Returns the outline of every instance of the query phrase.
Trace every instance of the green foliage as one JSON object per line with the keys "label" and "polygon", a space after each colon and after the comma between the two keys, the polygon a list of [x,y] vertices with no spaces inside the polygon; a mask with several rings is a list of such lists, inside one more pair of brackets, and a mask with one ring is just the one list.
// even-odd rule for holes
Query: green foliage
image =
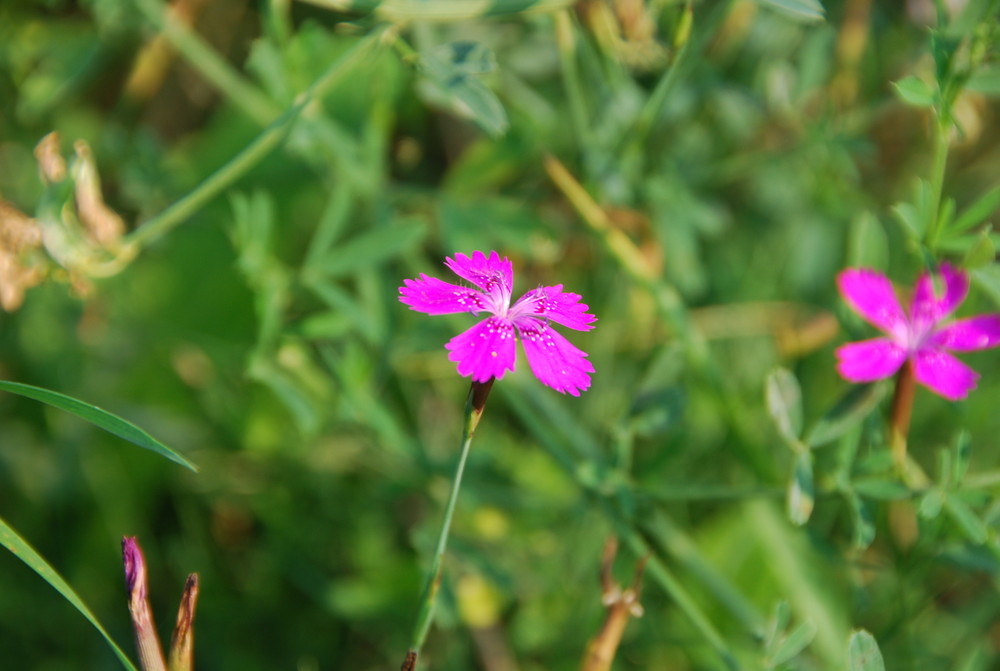
{"label": "green foliage", "polygon": [[0,380],[0,390],[33,399],[73,414],[90,423],[138,446],[152,451],[193,471],[197,471],[197,467],[178,453],[154,438],[134,424],[100,408],[57,392],[29,385]]}
{"label": "green foliage", "polygon": [[125,668],[131,671],[136,671],[135,667],[111,637],[95,616],[69,584],[22,538],[0,517],[0,544],[22,561],[53,587],[100,632]]}
{"label": "green foliage", "polygon": [[[816,669],[995,668],[999,658],[989,641],[999,610],[997,351],[962,355],[983,376],[967,401],[953,405],[918,387],[908,450],[923,481],[903,481],[893,467],[886,432],[892,384],[849,385],[834,370],[834,347],[875,335],[838,297],[834,277],[845,266],[873,267],[906,287],[921,270],[948,261],[969,269],[975,285],[959,316],[996,310],[1000,300],[996,221],[1000,198],[994,117],[999,57],[996,0],[971,0],[956,14],[921,15],[918,4],[869,3],[867,16],[852,3],[803,0],[672,2],[618,3],[557,0],[317,0],[307,3],[202,3],[195,18],[156,0],[0,4],[0,271],[24,269],[23,303],[0,318],[0,365],[5,389],[35,396],[0,395],[0,532],[10,552],[0,556],[0,651],[20,669],[119,668],[120,661],[75,609],[124,642],[129,626],[117,549],[121,535],[138,535],[151,562],[151,600],[165,627],[184,574],[202,574],[195,654],[198,668],[398,668],[405,651],[457,454],[467,380],[458,377],[443,344],[475,321],[474,315],[426,317],[397,302],[399,284],[422,273],[449,279],[441,261],[451,253],[495,249],[513,259],[519,288],[563,283],[599,316],[594,331],[568,334],[596,366],[593,387],[577,400],[539,386],[525,362],[495,386],[470,454],[422,669],[475,669],[487,649],[527,671],[576,669],[604,614],[598,571],[608,535],[621,539],[614,574],[629,580],[637,560],[649,557],[640,597],[646,615],[629,623],[613,668],[811,671]],[[84,222],[71,181],[43,184],[33,152],[39,138],[58,129],[63,156],[78,138],[90,144],[99,170],[104,204],[126,220],[128,232],[86,269],[66,269],[51,231]],[[14,210],[47,227],[39,243],[8,255]],[[198,471],[179,469],[89,427],[79,417]],[[42,574],[63,596],[33,578],[20,560]],[[117,409],[127,422],[74,398]]]}
{"label": "green foliage", "polygon": [[849,642],[850,671],[885,671],[885,667],[879,647],[875,639],[869,632],[862,630],[852,632]]}

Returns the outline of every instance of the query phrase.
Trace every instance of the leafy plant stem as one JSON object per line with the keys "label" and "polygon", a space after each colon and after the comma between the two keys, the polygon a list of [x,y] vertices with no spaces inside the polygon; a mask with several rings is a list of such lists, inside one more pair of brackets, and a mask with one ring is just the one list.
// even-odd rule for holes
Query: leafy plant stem
{"label": "leafy plant stem", "polygon": [[451,524],[473,436],[482,414],[494,381],[492,378],[485,383],[473,382],[466,402],[464,427],[460,454],[447,504],[432,563],[421,599],[409,653],[415,656],[420,652],[433,620],[433,614],[441,579],[443,557],[446,549]]}
{"label": "leafy plant stem", "polygon": [[670,65],[660,78],[637,117],[633,133],[628,136],[630,145],[634,148],[644,147],[657,117],[671,92],[686,72],[690,56],[694,52],[700,51],[705,41],[715,33],[723,18],[728,14],[732,2],[723,2],[713,12],[703,23],[693,38],[685,38],[671,61]]}
{"label": "leafy plant stem", "polygon": [[185,196],[158,215],[147,221],[125,238],[125,248],[140,247],[160,237],[181,224],[213,198],[237,181],[259,163],[285,140],[299,116],[312,101],[321,96],[352,66],[363,59],[382,39],[389,28],[376,32],[359,41],[338,59],[305,91],[299,97],[296,103],[277,118],[249,145]]}
{"label": "leafy plant stem", "polygon": [[258,88],[244,79],[236,70],[199,36],[173,15],[166,6],[155,0],[136,0],[136,5],[150,23],[154,25],[180,54],[207,80],[248,115],[262,125],[270,122],[281,111]]}
{"label": "leafy plant stem", "polygon": [[589,145],[590,127],[586,111],[587,107],[576,63],[576,45],[572,19],[567,9],[555,14],[555,30],[560,60],[562,77],[567,97],[571,121],[573,125],[575,134],[579,140],[579,146],[584,147]]}

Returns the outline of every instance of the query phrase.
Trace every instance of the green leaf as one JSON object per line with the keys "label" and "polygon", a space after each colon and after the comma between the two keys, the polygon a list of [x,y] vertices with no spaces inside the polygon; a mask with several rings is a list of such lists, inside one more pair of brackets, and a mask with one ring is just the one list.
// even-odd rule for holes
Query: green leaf
{"label": "green leaf", "polygon": [[374,229],[356,236],[348,241],[335,247],[315,263],[315,271],[325,277],[335,277],[349,275],[363,268],[371,267],[400,255],[419,244],[426,236],[427,228],[422,220],[414,218],[405,220],[387,227]]}
{"label": "green leaf", "polygon": [[74,590],[33,547],[13,530],[4,519],[0,518],[0,544],[26,564],[54,588],[82,614],[101,634],[125,668],[131,671],[136,671],[135,667]]}
{"label": "green leaf", "polygon": [[848,492],[847,497],[853,525],[853,532],[852,536],[853,546],[856,550],[863,550],[868,548],[874,540],[876,532],[871,506],[854,492]]}
{"label": "green leaf", "polygon": [[867,478],[857,480],[852,483],[854,490],[862,496],[873,499],[880,500],[900,500],[910,497],[910,489],[897,480],[893,480],[878,478]]}
{"label": "green leaf", "polygon": [[776,668],[786,663],[799,654],[812,641],[816,634],[816,627],[810,620],[802,623],[787,636],[782,639],[768,657],[767,663],[770,668]]}
{"label": "green leaf", "polygon": [[967,207],[955,220],[949,228],[949,233],[953,234],[965,231],[983,222],[1000,207],[1000,185],[997,186],[988,191]]}
{"label": "green leaf", "polygon": [[990,97],[1000,97],[1000,66],[992,65],[993,66],[980,67],[970,78],[966,84],[965,88],[969,90],[977,92]]}
{"label": "green leaf", "polygon": [[849,638],[848,645],[849,671],[885,671],[885,665],[878,644],[872,635],[864,630],[855,630]]}
{"label": "green leaf", "polygon": [[60,393],[29,385],[8,381],[0,381],[0,390],[30,398],[71,413],[100,428],[145,449],[151,450],[197,473],[197,466],[141,429],[127,421],[100,408]]}
{"label": "green leaf", "polygon": [[786,601],[778,601],[775,606],[767,626],[767,631],[765,641],[765,648],[769,650],[774,648],[778,644],[780,636],[788,626],[791,616],[791,609],[789,605]]}
{"label": "green leaf", "polygon": [[985,543],[988,537],[988,530],[985,524],[968,506],[965,502],[952,495],[945,495],[945,509],[953,520],[960,526],[968,539],[978,545]]}
{"label": "green leaf", "polygon": [[941,490],[936,487],[927,491],[921,499],[918,509],[918,513],[920,517],[930,520],[934,519],[939,515],[944,503],[944,496]]}
{"label": "green leaf", "polygon": [[496,137],[504,134],[509,127],[509,121],[505,111],[497,96],[474,75],[492,70],[493,55],[486,47],[465,42],[459,42],[440,46],[420,54],[421,71],[440,97],[458,114],[473,121],[489,134]]}
{"label": "green leaf", "polygon": [[822,4],[817,0],[757,0],[759,4],[769,7],[793,19],[807,22],[820,21],[825,18],[825,11]]}
{"label": "green leaf", "polygon": [[797,454],[791,482],[790,481],[786,499],[788,516],[793,523],[800,526],[805,524],[809,519],[813,510],[815,501],[812,462],[812,454],[807,451]]}
{"label": "green leaf", "polygon": [[807,435],[805,441],[810,447],[817,447],[827,443],[841,436],[852,427],[860,422],[873,411],[885,393],[885,386],[877,384],[852,386],[836,405],[821,418]]}
{"label": "green leaf", "polygon": [[932,107],[935,102],[935,92],[933,88],[921,79],[913,75],[911,75],[893,83],[894,88],[897,95],[902,101],[910,105],[918,107]]}
{"label": "green leaf", "polygon": [[802,407],[801,390],[797,380],[791,372],[783,368],[779,368],[772,371],[768,376],[765,383],[765,395],[768,411],[780,435],[791,445],[798,445],[798,438],[802,429]]}
{"label": "green leaf", "polygon": [[491,49],[479,43],[468,41],[457,41],[443,45],[432,50],[435,58],[446,63],[457,72],[469,75],[485,74],[497,70],[497,64],[495,56]]}

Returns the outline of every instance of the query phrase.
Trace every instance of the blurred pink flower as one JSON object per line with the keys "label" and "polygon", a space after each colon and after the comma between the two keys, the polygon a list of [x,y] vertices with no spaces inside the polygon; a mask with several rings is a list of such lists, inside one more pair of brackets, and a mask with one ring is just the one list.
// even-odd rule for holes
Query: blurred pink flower
{"label": "blurred pink flower", "polygon": [[845,345],[836,350],[839,374],[851,382],[869,382],[893,376],[908,359],[912,364],[916,380],[941,396],[952,401],[963,399],[976,385],[978,374],[949,353],[984,349],[1000,345],[1000,314],[990,314],[943,323],[966,297],[969,286],[967,274],[943,262],[940,269],[941,296],[936,295],[932,278],[925,271],[918,279],[908,312],[901,307],[890,281],[883,274],[867,269],[846,269],[839,274],[837,280],[840,291],[847,303],[867,321],[885,332],[889,336]]}
{"label": "blurred pink flower", "polygon": [[460,253],[446,260],[445,265],[457,275],[479,288],[458,286],[424,274],[415,280],[406,279],[400,290],[400,301],[417,311],[433,315],[466,312],[487,312],[491,315],[446,343],[450,360],[456,363],[459,374],[471,377],[477,383],[502,378],[506,371],[515,369],[515,332],[521,341],[531,370],[542,383],[560,392],[576,396],[589,388],[594,370],[586,355],[551,327],[549,321],[577,330],[590,330],[597,317],[586,312],[588,306],[579,302],[579,295],[562,291],[562,285],[539,287],[527,293],[510,306],[513,277],[511,261],[492,250],[488,258],[482,251],[475,251],[470,257]]}

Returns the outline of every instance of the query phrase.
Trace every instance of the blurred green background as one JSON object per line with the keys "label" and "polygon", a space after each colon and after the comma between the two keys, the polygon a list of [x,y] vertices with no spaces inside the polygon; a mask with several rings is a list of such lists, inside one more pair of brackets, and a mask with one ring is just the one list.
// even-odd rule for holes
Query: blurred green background
{"label": "blurred green background", "polygon": [[[996,2],[950,2],[936,31],[934,3],[851,0],[759,2],[589,0],[451,21],[425,20],[435,2],[357,2],[355,11],[277,0],[248,3],[235,0],[6,0],[0,7],[0,199],[53,230],[66,230],[70,195],[41,179],[33,148],[55,130],[65,157],[83,139],[93,153],[105,202],[134,232],[193,191],[212,196],[152,235],[85,248],[90,257],[30,250],[40,281],[0,318],[0,378],[46,387],[97,404],[134,422],[199,465],[197,475],[28,398],[0,394],[0,514],[66,577],[126,651],[133,652],[118,543],[136,534],[146,553],[161,636],[167,636],[186,573],[202,576],[194,655],[201,669],[387,669],[401,664],[456,460],[467,381],[457,376],[442,343],[475,321],[470,315],[432,318],[409,311],[396,300],[401,280],[424,272],[447,279],[444,256],[496,249],[515,263],[515,292],[560,282],[600,318],[594,331],[569,336],[595,363],[593,387],[578,399],[561,396],[533,380],[525,362],[496,385],[474,444],[449,547],[437,621],[422,659],[427,670],[574,670],[604,617],[598,573],[605,539],[623,538],[615,573],[628,584],[639,554],[653,553],[641,596],[647,614],[631,622],[616,658],[616,669],[847,669],[847,636],[857,627],[873,632],[891,669],[991,670],[1000,664],[997,352],[965,356],[984,377],[968,401],[956,405],[919,390],[910,442],[913,455],[939,485],[911,493],[890,474],[883,435],[888,389],[869,389],[831,442],[810,451],[811,479],[792,477],[797,457],[773,426],[763,392],[769,371],[782,365],[799,380],[805,427],[813,426],[852,388],[834,372],[834,346],[872,333],[837,297],[834,277],[847,264],[873,265],[906,286],[925,260],[892,212],[932,170],[931,110],[902,101],[890,83],[911,75],[929,83],[944,81],[933,50],[954,42],[954,59],[977,66],[957,101],[944,190],[960,210],[1000,183]],[[0,650],[4,667],[39,670],[121,668],[97,631],[17,557],[0,554]],[[962,314],[996,310],[998,271],[987,253]],[[268,126],[317,80],[324,83],[294,121]],[[785,505],[790,483],[816,490],[812,512]],[[239,167],[218,189],[205,191],[204,180],[225,164]],[[960,261],[975,241],[971,238],[934,254]],[[263,138],[259,154],[231,161]],[[100,265],[127,249],[119,268]]]}

